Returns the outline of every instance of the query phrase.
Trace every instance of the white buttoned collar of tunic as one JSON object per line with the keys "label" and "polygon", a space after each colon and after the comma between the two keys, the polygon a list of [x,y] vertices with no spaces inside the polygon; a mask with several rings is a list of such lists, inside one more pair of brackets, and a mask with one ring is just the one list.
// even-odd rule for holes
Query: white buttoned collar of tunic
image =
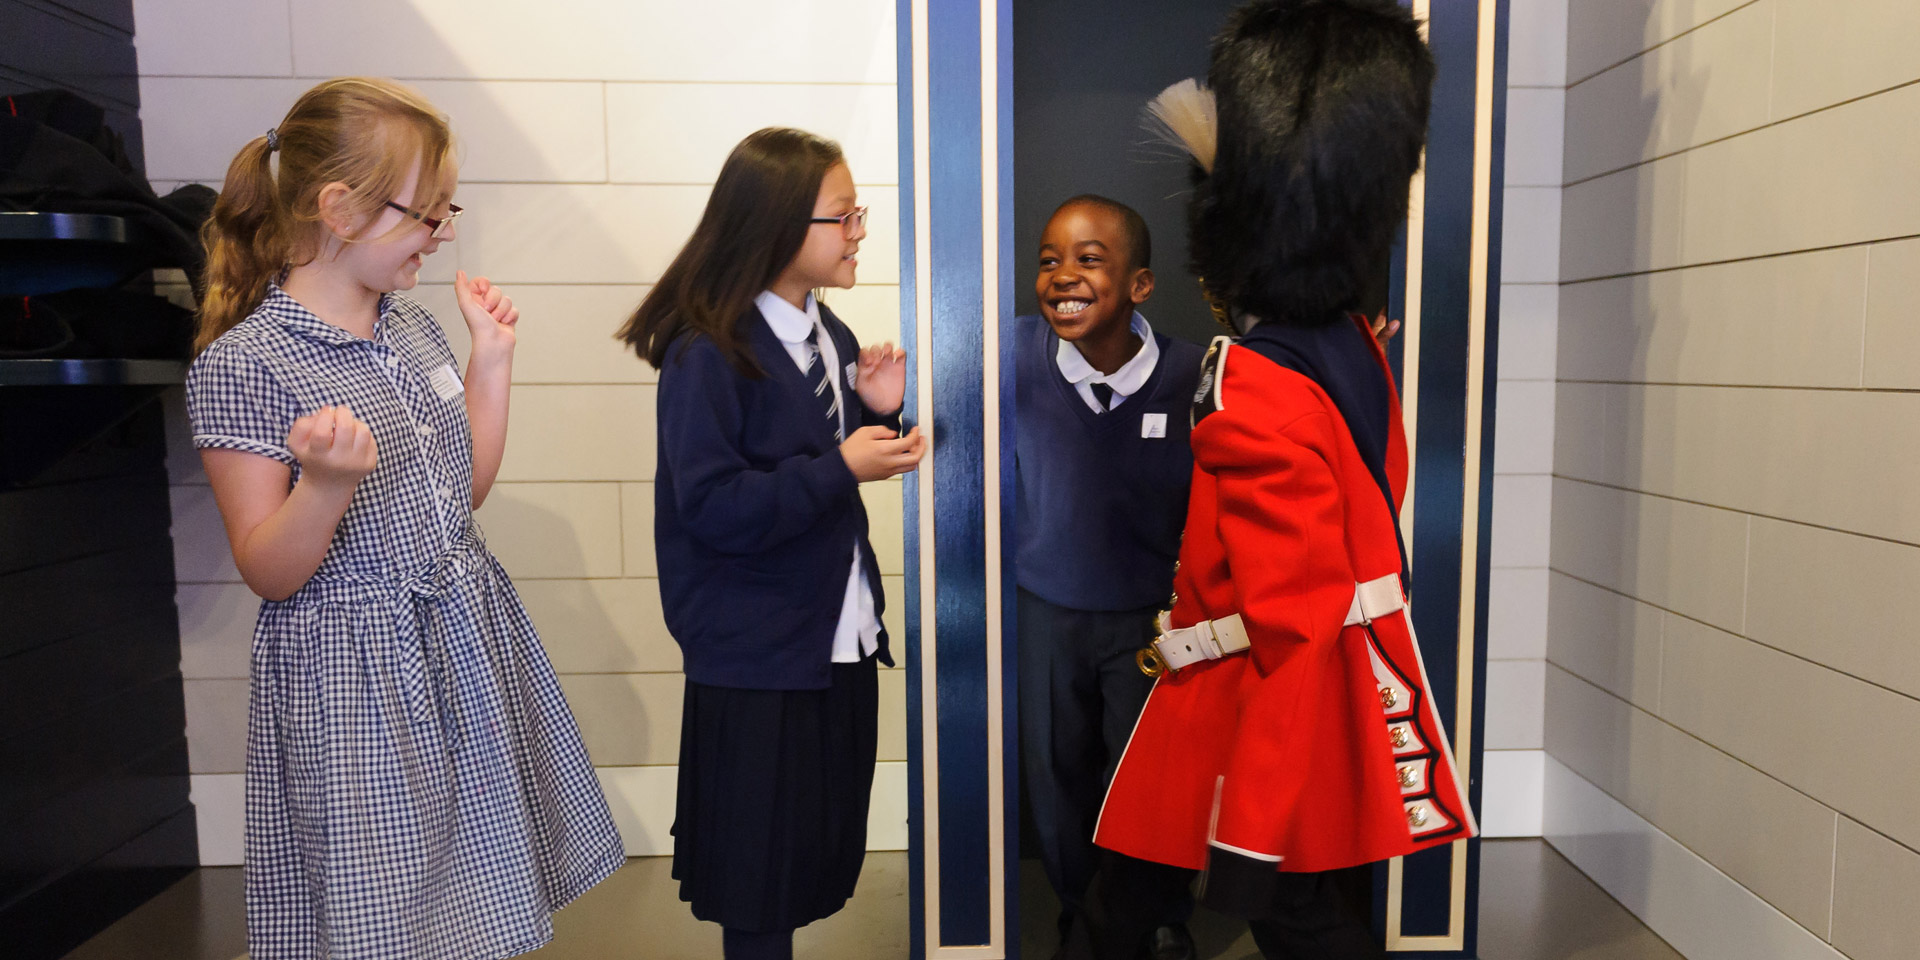
{"label": "white buttoned collar of tunic", "polygon": [[1130,330],[1142,340],[1142,346],[1130,360],[1111,375],[1103,375],[1087,361],[1074,344],[1061,339],[1056,350],[1056,365],[1065,379],[1074,386],[1079,396],[1094,411],[1103,413],[1112,407],[1103,408],[1094,395],[1091,386],[1096,383],[1104,383],[1113,391],[1115,406],[1143,387],[1157,366],[1160,351],[1149,324],[1141,313],[1136,311],[1131,315]]}
{"label": "white buttoned collar of tunic", "polygon": [[[857,426],[858,418],[844,416],[850,405],[842,393],[837,351],[820,317],[818,304],[810,293],[802,310],[771,291],[764,291],[756,297],[755,305],[803,374],[810,365],[806,342],[809,333],[817,330],[819,349],[845,420]],[[838,663],[856,662],[876,652],[880,627],[871,588],[864,577],[860,546],[856,540],[853,549],[853,561],[834,636],[832,661]]]}

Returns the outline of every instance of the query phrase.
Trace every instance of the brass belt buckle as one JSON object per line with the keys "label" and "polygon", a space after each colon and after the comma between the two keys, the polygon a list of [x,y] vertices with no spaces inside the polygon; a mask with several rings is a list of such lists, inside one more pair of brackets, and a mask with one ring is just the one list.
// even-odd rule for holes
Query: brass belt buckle
{"label": "brass belt buckle", "polygon": [[1150,678],[1157,678],[1169,672],[1169,666],[1154,644],[1150,644],[1137,651],[1135,657],[1136,665],[1144,675]]}
{"label": "brass belt buckle", "polygon": [[[1136,666],[1146,677],[1154,679],[1171,672],[1171,667],[1157,647],[1158,642],[1164,634],[1158,635],[1146,646],[1137,651],[1135,656]],[[1155,619],[1156,627],[1163,632],[1169,629],[1169,618],[1172,608],[1179,601],[1176,594],[1170,601],[1167,609],[1162,611]],[[1176,572],[1179,565],[1177,560],[1175,564]]]}

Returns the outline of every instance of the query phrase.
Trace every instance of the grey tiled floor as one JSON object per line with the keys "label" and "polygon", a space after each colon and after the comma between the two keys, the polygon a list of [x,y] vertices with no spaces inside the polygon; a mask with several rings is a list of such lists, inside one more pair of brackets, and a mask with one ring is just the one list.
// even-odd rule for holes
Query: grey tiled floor
{"label": "grey tiled floor", "polygon": [[[1484,844],[1481,904],[1481,960],[1682,960],[1676,953],[1543,842],[1511,839]],[[555,943],[528,956],[541,960],[608,960],[628,958],[703,960],[720,957],[719,928],[695,921],[678,898],[665,859],[636,859],[556,917]],[[236,960],[244,955],[241,879],[238,868],[208,868],[196,872],[72,953],[65,960]],[[804,960],[901,960],[908,955],[906,856],[902,853],[870,854],[854,900],[839,914],[799,931],[795,954]],[[1050,956],[1055,902],[1035,864],[1027,864],[1022,883],[1022,957],[1043,960]],[[1192,929],[1204,960],[1260,960],[1244,926],[1202,910],[1195,918]]]}
{"label": "grey tiled floor", "polygon": [[1680,955],[1546,843],[1538,840],[1503,840],[1483,843],[1480,907],[1480,960],[1684,960]]}

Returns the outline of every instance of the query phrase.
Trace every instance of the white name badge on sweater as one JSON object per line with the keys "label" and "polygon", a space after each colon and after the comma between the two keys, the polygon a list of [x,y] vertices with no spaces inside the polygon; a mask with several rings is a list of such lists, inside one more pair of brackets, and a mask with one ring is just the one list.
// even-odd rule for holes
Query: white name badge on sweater
{"label": "white name badge on sweater", "polygon": [[850,388],[857,389],[857,382],[858,362],[849,362],[845,367],[846,383]]}
{"label": "white name badge on sweater", "polygon": [[438,396],[443,400],[449,400],[464,393],[464,387],[460,378],[451,365],[443,365],[431,372],[428,377],[430,384]]}
{"label": "white name badge on sweater", "polygon": [[1141,438],[1165,438],[1167,430],[1167,413],[1147,413],[1142,416]]}

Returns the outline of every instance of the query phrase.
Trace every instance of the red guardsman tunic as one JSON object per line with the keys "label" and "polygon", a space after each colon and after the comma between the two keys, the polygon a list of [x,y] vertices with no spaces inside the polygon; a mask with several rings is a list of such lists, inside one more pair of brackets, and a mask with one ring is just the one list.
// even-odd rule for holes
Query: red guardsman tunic
{"label": "red guardsman tunic", "polygon": [[1196,464],[1170,620],[1175,628],[1240,614],[1250,650],[1186,667],[1159,679],[1118,766],[1096,832],[1096,843],[1132,857],[1194,869],[1266,862],[1288,872],[1322,871],[1373,862],[1473,835],[1477,831],[1405,610],[1377,614],[1367,624],[1356,610],[1356,585],[1387,578],[1368,593],[1392,598],[1371,608],[1403,606],[1402,560],[1395,528],[1407,472],[1407,450],[1391,373],[1377,344],[1371,348],[1392,396],[1384,466],[1392,503],[1364,462],[1339,408],[1315,380],[1222,338],[1209,355],[1191,438]]}

